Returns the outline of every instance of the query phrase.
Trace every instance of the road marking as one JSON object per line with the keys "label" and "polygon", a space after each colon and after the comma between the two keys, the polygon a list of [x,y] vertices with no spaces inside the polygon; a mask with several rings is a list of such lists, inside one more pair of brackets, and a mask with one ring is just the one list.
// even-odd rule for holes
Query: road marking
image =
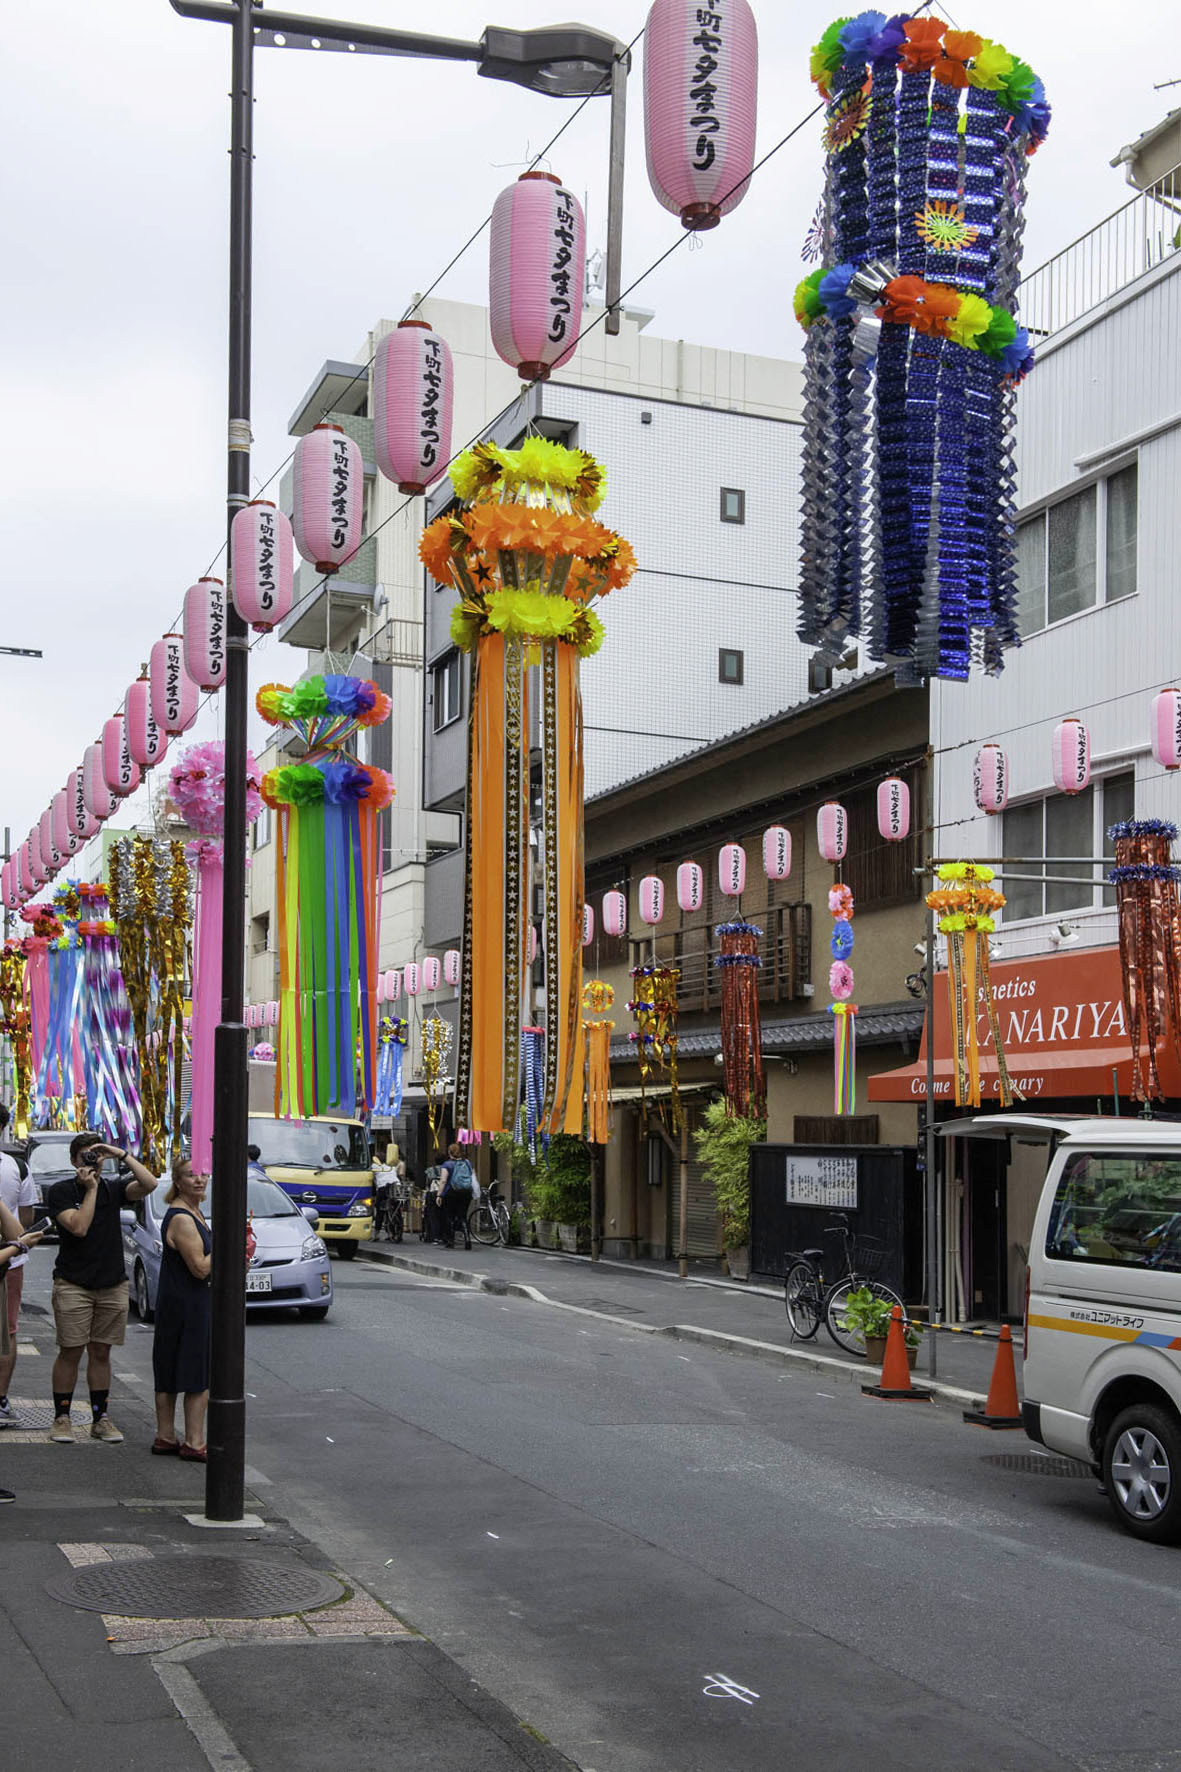
{"label": "road marking", "polygon": [[818,1392],[814,1393],[819,1397],[823,1397],[829,1400],[836,1400],[835,1394],[830,1393]]}
{"label": "road marking", "polygon": [[35,1343],[18,1341],[17,1346],[18,1353],[29,1357],[38,1357],[41,1351]]}
{"label": "road marking", "polygon": [[177,1662],[152,1657],[152,1666],[179,1714],[189,1728],[214,1772],[251,1772],[249,1762],[241,1755],[188,1668]]}
{"label": "road marking", "polygon": [[499,1540],[499,1535],[493,1532],[489,1531],[485,1534],[490,1538],[495,1540]]}
{"label": "road marking", "polygon": [[703,1676],[708,1683],[702,1689],[703,1695],[734,1698],[749,1706],[761,1696],[752,1690],[738,1684],[728,1676],[721,1674],[707,1674]]}
{"label": "road marking", "polygon": [[690,1357],[681,1355],[678,1355],[677,1358],[687,1363],[692,1363]]}

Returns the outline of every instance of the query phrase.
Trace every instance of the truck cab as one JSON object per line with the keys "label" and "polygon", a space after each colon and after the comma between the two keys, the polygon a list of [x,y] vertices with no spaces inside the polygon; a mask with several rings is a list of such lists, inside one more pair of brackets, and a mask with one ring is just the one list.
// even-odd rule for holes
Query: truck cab
{"label": "truck cab", "polygon": [[317,1232],[329,1249],[345,1259],[354,1258],[360,1242],[373,1237],[374,1175],[370,1143],[364,1124],[359,1120],[314,1115],[300,1120],[250,1113],[248,1140],[259,1147],[262,1167],[299,1207],[313,1207],[318,1215]]}

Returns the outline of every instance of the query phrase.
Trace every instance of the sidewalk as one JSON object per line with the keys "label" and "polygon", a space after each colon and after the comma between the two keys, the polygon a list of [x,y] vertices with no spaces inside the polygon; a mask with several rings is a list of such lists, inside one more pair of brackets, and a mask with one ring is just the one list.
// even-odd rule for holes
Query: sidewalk
{"label": "sidewalk", "polygon": [[23,1312],[13,1405],[27,1426],[0,1430],[0,1483],[17,1491],[17,1502],[0,1510],[0,1762],[7,1771],[159,1772],[321,1772],[344,1756],[352,1772],[379,1772],[395,1765],[463,1772],[569,1772],[571,1763],[487,1694],[462,1668],[396,1616],[284,1521],[259,1493],[247,1492],[253,1523],[244,1528],[216,1528],[190,1523],[204,1508],[203,1467],[146,1455],[154,1430],[150,1398],[116,1369],[110,1412],[127,1436],[125,1446],[90,1441],[88,1408],[75,1406],[76,1445],[48,1443],[49,1409],[41,1398],[53,1351],[51,1327],[43,1310]]}
{"label": "sidewalk", "polygon": [[[793,1341],[780,1285],[722,1280],[710,1264],[693,1264],[688,1280],[678,1279],[675,1263],[605,1261],[521,1248],[482,1247],[446,1249],[423,1243],[410,1233],[403,1243],[373,1242],[361,1245],[362,1254],[375,1261],[480,1287],[489,1292],[520,1296],[544,1304],[606,1316],[640,1330],[702,1342],[745,1356],[807,1363],[833,1374],[842,1371],[852,1381],[869,1383],[866,1364],[841,1350],[822,1327],[810,1342]],[[986,1395],[996,1351],[995,1339],[941,1331],[938,1335],[936,1397],[959,1408]],[[926,1336],[917,1356],[916,1382],[928,1386]],[[1021,1377],[1020,1333],[1013,1338],[1019,1388]]]}

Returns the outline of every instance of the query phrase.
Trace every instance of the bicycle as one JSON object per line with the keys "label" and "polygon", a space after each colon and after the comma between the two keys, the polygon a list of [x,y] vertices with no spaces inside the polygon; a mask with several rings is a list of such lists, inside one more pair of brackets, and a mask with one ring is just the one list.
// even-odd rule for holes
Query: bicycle
{"label": "bicycle", "polygon": [[386,1237],[391,1242],[402,1242],[404,1237],[405,1219],[405,1208],[409,1204],[412,1192],[409,1182],[401,1178],[395,1178],[379,1190],[374,1232],[376,1238]]}
{"label": "bicycle", "polygon": [[846,1351],[864,1358],[866,1352],[863,1336],[847,1322],[848,1295],[863,1288],[890,1304],[903,1302],[893,1290],[875,1278],[887,1254],[886,1247],[873,1238],[858,1239],[850,1229],[846,1215],[840,1214],[835,1223],[825,1227],[823,1234],[842,1238],[844,1269],[832,1283],[825,1283],[823,1249],[811,1249],[788,1253],[784,1289],[786,1311],[794,1337],[805,1341],[816,1335],[822,1320],[834,1342]]}
{"label": "bicycle", "polygon": [[511,1215],[509,1208],[500,1195],[498,1188],[494,1185],[482,1195],[481,1200],[470,1209],[467,1222],[469,1234],[476,1242],[486,1245],[508,1246]]}

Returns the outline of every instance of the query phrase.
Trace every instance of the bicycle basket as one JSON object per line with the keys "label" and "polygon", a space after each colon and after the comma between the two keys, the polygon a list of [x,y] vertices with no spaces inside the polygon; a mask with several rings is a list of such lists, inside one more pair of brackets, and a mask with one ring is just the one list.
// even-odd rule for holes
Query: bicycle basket
{"label": "bicycle basket", "polygon": [[855,1273],[866,1278],[874,1278],[879,1274],[885,1262],[888,1252],[887,1247],[876,1238],[857,1238],[852,1254],[852,1265]]}

